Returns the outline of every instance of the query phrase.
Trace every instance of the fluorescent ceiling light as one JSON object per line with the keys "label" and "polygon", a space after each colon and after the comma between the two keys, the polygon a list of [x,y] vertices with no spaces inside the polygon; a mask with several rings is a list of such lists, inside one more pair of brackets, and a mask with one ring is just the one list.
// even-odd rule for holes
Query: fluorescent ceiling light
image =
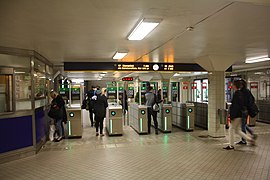
{"label": "fluorescent ceiling light", "polygon": [[147,35],[157,27],[161,21],[160,19],[153,20],[149,19],[142,19],[133,30],[128,37],[128,40],[140,40],[144,39]]}
{"label": "fluorescent ceiling light", "polygon": [[122,59],[129,53],[125,52],[116,52],[114,56],[113,55],[113,59]]}
{"label": "fluorescent ceiling light", "polygon": [[266,61],[269,61],[270,59],[268,55],[263,55],[265,56],[261,56],[249,58],[246,59],[245,63],[254,63]]}
{"label": "fluorescent ceiling light", "polygon": [[26,72],[15,71],[15,74],[25,74]]}

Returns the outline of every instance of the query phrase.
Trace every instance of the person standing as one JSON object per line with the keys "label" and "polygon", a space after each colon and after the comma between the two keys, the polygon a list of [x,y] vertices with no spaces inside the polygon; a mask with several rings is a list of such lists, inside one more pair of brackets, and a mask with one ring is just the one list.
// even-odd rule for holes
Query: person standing
{"label": "person standing", "polygon": [[235,91],[233,96],[232,103],[230,110],[231,124],[229,130],[229,145],[223,149],[229,150],[233,150],[234,148],[234,133],[238,134],[239,135],[243,138],[249,141],[253,144],[255,143],[255,140],[247,135],[241,131],[240,132],[240,128],[242,121],[243,113],[242,113],[245,108],[244,105],[244,96],[242,92],[241,91],[241,84],[240,80],[237,80],[233,82],[233,90]]}
{"label": "person standing", "polygon": [[58,134],[58,138],[55,139],[56,143],[57,142],[61,141],[64,137],[64,133],[63,122],[66,123],[67,121],[67,116],[65,107],[65,103],[62,97],[59,95],[54,91],[53,90],[50,94],[53,100],[52,99],[51,106],[51,111],[50,109],[51,115],[49,112],[49,116],[55,119],[56,127]]}
{"label": "person standing", "polygon": [[153,118],[155,129],[155,134],[158,134],[158,128],[157,115],[158,111],[154,111],[153,108],[154,104],[159,103],[163,101],[161,99],[160,102],[157,101],[157,97],[156,94],[153,93],[153,89],[150,85],[147,89],[147,93],[145,94],[147,110],[148,120],[148,132],[150,135],[151,131],[151,115]]}
{"label": "person standing", "polygon": [[[245,107],[243,111],[242,112],[242,118],[241,129],[243,133],[249,132],[253,138],[254,139],[258,138],[257,137],[257,135],[253,133],[255,132],[247,125],[248,112],[247,109],[248,105],[254,103],[255,101],[255,99],[251,92],[247,89],[247,84],[245,80],[244,79],[240,79],[241,87],[241,91],[243,95],[244,99],[244,107]],[[237,144],[241,145],[245,145],[247,144],[246,139],[242,138]]]}
{"label": "person standing", "polygon": [[94,125],[94,119],[93,114],[94,116],[93,111],[93,104],[92,97],[95,96],[96,88],[95,86],[92,86],[91,90],[87,92],[87,95],[89,99],[88,103],[89,101],[89,114],[91,126],[92,128]]}
{"label": "person standing", "polygon": [[95,115],[95,122],[96,132],[96,136],[99,136],[99,132],[100,132],[100,136],[104,136],[103,131],[103,125],[104,119],[106,115],[106,109],[108,106],[108,104],[106,96],[101,95],[101,90],[97,89],[99,90],[96,90],[96,95],[92,97],[93,105],[93,111]]}

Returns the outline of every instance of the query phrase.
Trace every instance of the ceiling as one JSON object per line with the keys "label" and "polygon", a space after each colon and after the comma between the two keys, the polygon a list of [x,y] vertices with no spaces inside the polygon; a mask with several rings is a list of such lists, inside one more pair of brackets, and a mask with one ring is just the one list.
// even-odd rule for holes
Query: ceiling
{"label": "ceiling", "polygon": [[[227,55],[239,55],[238,63],[243,62],[246,57],[269,53],[270,45],[270,0],[205,0],[201,1],[195,0],[93,0],[48,0],[44,1],[28,0],[11,0],[9,1],[0,1],[0,46],[30,49],[37,51],[55,64],[60,64],[64,62],[85,61],[115,61],[111,58],[117,50],[128,50],[129,54],[122,61],[184,62],[192,62],[196,58],[210,54]],[[141,17],[150,18],[159,18],[163,19],[161,23],[151,34],[141,41],[128,41],[126,37]],[[190,26],[194,27],[193,32],[185,29]]]}

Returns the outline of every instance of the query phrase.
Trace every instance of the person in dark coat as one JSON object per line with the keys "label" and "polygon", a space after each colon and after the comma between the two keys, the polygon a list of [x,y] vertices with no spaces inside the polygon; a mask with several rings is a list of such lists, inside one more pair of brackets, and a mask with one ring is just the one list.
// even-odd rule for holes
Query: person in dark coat
{"label": "person in dark coat", "polygon": [[59,112],[51,117],[55,119],[55,121],[58,134],[59,137],[56,139],[54,140],[58,142],[61,141],[64,137],[64,132],[63,121],[66,125],[67,121],[67,116],[66,112],[65,103],[62,97],[59,95],[54,91],[53,90],[50,94],[53,100],[52,100],[51,104],[51,108],[56,110],[58,110],[54,112]]}
{"label": "person in dark coat", "polygon": [[[241,85],[241,91],[243,95],[244,99],[244,107],[245,107],[242,113],[242,122],[241,129],[246,135],[246,132],[249,132],[255,140],[257,137],[257,135],[253,133],[255,132],[247,125],[248,112],[247,110],[248,104],[251,104],[255,102],[255,99],[251,92],[247,89],[247,84],[245,80],[244,79],[240,79]],[[244,145],[248,144],[247,143],[245,139],[243,138],[236,144]]]}
{"label": "person in dark coat", "polygon": [[101,90],[98,89],[96,92],[96,95],[92,97],[93,105],[93,109],[95,116],[96,135],[97,136],[99,136],[99,132],[100,132],[100,136],[104,136],[103,131],[103,125],[104,119],[106,115],[106,109],[108,106],[108,104],[106,96],[101,95]]}
{"label": "person in dark coat", "polygon": [[242,121],[243,114],[242,114],[245,107],[244,108],[245,102],[244,95],[241,91],[241,84],[240,80],[237,80],[233,82],[233,86],[232,86],[235,92],[234,93],[232,101],[232,105],[230,107],[230,114],[231,122],[229,132],[229,146],[228,146],[223,149],[229,150],[233,150],[234,148],[234,133],[238,134],[240,136],[245,139],[249,141],[253,144],[255,143],[254,139],[242,132],[240,129]]}
{"label": "person in dark coat", "polygon": [[94,125],[94,119],[93,114],[94,116],[93,111],[93,104],[92,97],[95,96],[96,89],[95,85],[94,87],[93,85],[91,90],[87,92],[87,95],[90,101],[88,101],[89,103],[88,108],[89,106],[89,113],[91,125],[92,128]]}

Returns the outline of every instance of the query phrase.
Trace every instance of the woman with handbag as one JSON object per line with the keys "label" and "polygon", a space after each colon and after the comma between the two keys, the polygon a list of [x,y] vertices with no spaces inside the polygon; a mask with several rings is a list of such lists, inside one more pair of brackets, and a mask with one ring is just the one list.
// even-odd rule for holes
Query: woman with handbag
{"label": "woman with handbag", "polygon": [[64,130],[62,122],[65,122],[66,124],[67,118],[65,107],[65,103],[62,97],[59,95],[54,91],[53,90],[50,94],[53,100],[52,100],[51,104],[51,108],[48,114],[48,116],[54,119],[56,124],[56,128],[58,133],[58,138],[55,139],[56,142],[58,142],[62,140],[64,136]]}

